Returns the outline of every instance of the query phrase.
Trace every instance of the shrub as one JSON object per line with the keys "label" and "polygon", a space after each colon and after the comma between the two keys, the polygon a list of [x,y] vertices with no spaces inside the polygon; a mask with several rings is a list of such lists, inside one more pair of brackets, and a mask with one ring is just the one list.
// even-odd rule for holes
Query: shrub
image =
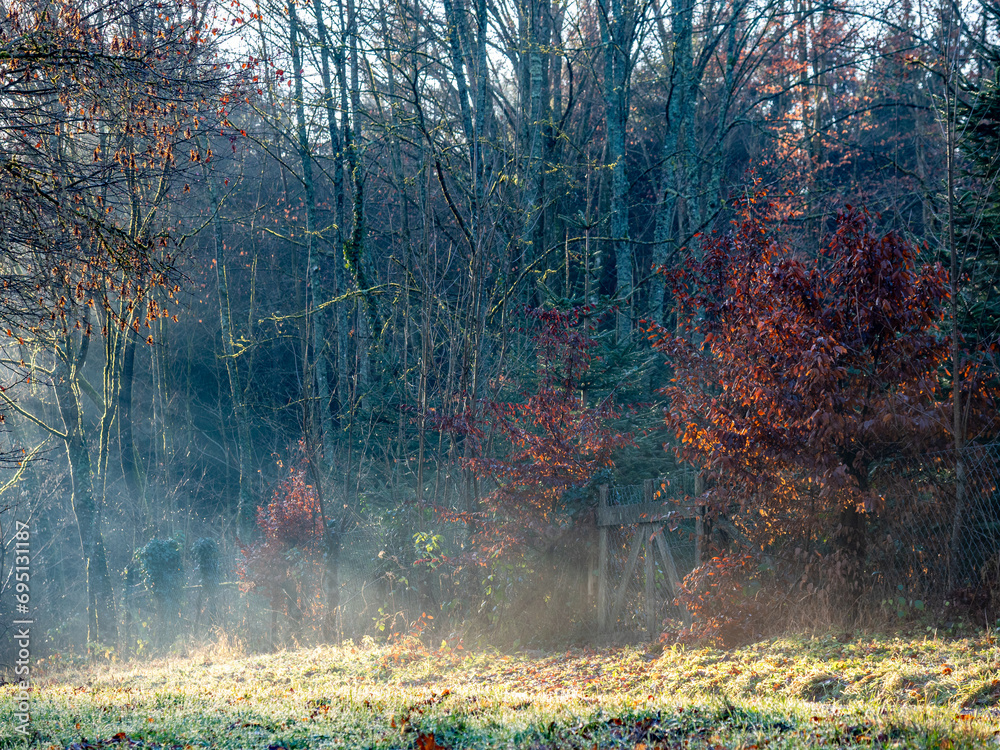
{"label": "shrub", "polygon": [[692,625],[680,633],[678,640],[689,642],[705,641],[728,647],[747,642],[762,635],[775,624],[782,621],[783,604],[775,599],[773,587],[764,588],[762,567],[758,558],[750,554],[726,554],[714,558],[690,572],[682,582],[678,603],[686,607],[692,617]]}
{"label": "shrub", "polygon": [[180,621],[184,577],[180,542],[174,539],[161,539],[153,538],[138,553],[145,577],[147,587],[152,593],[156,602],[159,625],[158,640],[162,641],[167,632],[175,631]]}
{"label": "shrub", "polygon": [[270,600],[272,612],[272,640],[276,641],[277,614],[281,613],[291,618],[296,636],[300,635],[306,621],[316,619],[321,610],[324,540],[324,531],[319,499],[313,486],[306,482],[306,467],[304,462],[290,469],[289,475],[275,490],[269,504],[257,510],[257,524],[263,538],[255,544],[243,547],[244,560],[238,570],[244,591],[255,591]]}

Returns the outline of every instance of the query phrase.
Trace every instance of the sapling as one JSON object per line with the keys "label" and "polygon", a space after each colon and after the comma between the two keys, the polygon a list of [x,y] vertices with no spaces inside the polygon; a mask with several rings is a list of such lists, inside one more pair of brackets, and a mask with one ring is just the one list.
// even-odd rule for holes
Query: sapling
{"label": "sapling", "polygon": [[201,615],[204,610],[210,625],[218,625],[219,613],[219,602],[218,598],[220,578],[219,551],[217,542],[211,538],[200,538],[191,548],[197,562],[201,587],[199,591],[196,620],[200,620]]}

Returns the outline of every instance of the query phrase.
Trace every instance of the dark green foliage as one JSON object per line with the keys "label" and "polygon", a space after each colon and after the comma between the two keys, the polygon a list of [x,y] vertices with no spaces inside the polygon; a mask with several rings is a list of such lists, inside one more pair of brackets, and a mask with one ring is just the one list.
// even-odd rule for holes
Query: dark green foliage
{"label": "dark green foliage", "polygon": [[147,586],[156,600],[160,624],[158,640],[162,643],[166,633],[179,623],[184,579],[180,541],[172,539],[159,539],[153,538],[139,552]]}
{"label": "dark green foliage", "polygon": [[[960,326],[965,342],[965,350],[974,357],[981,356],[994,347],[1000,327],[1000,186],[997,181],[1000,176],[1000,80],[995,72],[993,77],[967,82],[956,106],[956,131],[959,136],[959,147],[966,161],[967,180],[958,196],[956,211],[956,232],[961,262]],[[1000,48],[989,48],[987,52],[993,67],[1000,61]]]}
{"label": "dark green foliage", "polygon": [[139,553],[148,586],[155,596],[162,597],[179,590],[183,582],[183,572],[180,542],[173,539],[154,539],[147,543]]}
{"label": "dark green foliage", "polygon": [[220,573],[218,544],[211,538],[201,538],[192,546],[192,552],[196,559],[203,587],[218,587]]}

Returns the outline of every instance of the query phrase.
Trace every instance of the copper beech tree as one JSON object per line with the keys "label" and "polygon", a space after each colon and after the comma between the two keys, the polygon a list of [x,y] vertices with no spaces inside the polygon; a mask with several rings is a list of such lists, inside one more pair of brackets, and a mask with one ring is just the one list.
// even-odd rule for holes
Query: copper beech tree
{"label": "copper beech tree", "polygon": [[668,286],[677,302],[677,330],[651,326],[648,334],[673,369],[672,381],[661,391],[667,398],[666,423],[677,435],[683,455],[706,469],[711,487],[706,497],[710,511],[751,510],[761,518],[759,543],[809,536],[840,552],[855,577],[865,554],[864,514],[880,512],[883,501],[870,482],[873,466],[946,437],[948,422],[942,384],[948,343],[941,327],[948,277],[940,265],[917,266],[917,249],[896,233],[878,234],[868,213],[848,207],[837,216],[835,228],[824,246],[808,254],[784,244],[761,196],[744,204],[742,216],[730,233],[705,240],[699,256],[669,278]]}

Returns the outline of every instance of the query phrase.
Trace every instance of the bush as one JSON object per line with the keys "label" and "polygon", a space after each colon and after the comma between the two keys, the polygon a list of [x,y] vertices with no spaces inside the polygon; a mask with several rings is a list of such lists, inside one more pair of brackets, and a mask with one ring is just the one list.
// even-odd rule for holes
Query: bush
{"label": "bush", "polygon": [[686,642],[706,641],[729,648],[750,641],[763,635],[777,623],[783,622],[783,603],[777,600],[774,586],[765,586],[764,575],[766,568],[757,557],[750,554],[726,554],[714,558],[693,570],[683,580],[678,602],[688,610],[692,617],[692,625],[680,633],[677,639]]}
{"label": "bush", "polygon": [[147,588],[152,592],[157,605],[159,624],[158,640],[162,642],[168,632],[175,632],[180,621],[184,576],[180,542],[173,539],[159,539],[153,538],[139,551],[139,557],[145,576]]}
{"label": "bush", "polygon": [[289,470],[289,477],[277,487],[269,504],[258,509],[257,524],[263,536],[260,542],[242,548],[244,559],[238,570],[244,591],[254,591],[269,599],[272,613],[272,641],[277,644],[277,614],[282,613],[291,619],[295,638],[301,637],[305,625],[312,620],[318,623],[322,608],[322,592],[324,531],[319,499],[313,486],[306,483],[306,467],[304,463]]}

